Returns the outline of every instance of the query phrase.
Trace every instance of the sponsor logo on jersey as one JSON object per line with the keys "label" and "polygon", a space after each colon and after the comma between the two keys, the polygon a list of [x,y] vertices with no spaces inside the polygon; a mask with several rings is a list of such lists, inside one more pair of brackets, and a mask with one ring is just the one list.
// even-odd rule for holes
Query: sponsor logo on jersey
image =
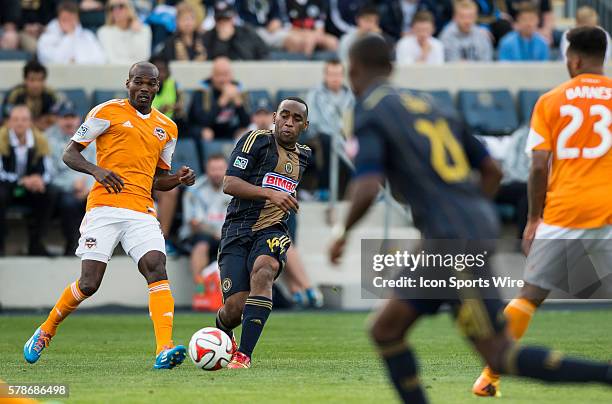
{"label": "sponsor logo on jersey", "polygon": [[238,168],[242,170],[246,169],[246,168],[248,164],[248,159],[243,157],[237,156],[234,162],[233,161],[233,166]]}
{"label": "sponsor logo on jersey", "polygon": [[262,183],[262,187],[269,188],[290,193],[294,193],[299,183],[289,178],[274,172],[268,172],[264,177]]}
{"label": "sponsor logo on jersey", "polygon": [[122,126],[124,127],[133,128],[133,127],[132,123],[128,120],[125,122],[124,122]]}
{"label": "sponsor logo on jersey", "polygon": [[154,134],[159,140],[163,140],[166,139],[166,133],[164,129],[159,127],[156,127],[154,130]]}

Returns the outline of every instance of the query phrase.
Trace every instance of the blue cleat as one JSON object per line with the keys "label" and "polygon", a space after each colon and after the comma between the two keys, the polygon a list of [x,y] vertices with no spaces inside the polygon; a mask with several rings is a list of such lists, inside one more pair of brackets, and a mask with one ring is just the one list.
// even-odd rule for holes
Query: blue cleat
{"label": "blue cleat", "polygon": [[172,348],[165,349],[158,354],[154,365],[154,369],[171,369],[181,364],[185,360],[186,354],[186,349],[184,345],[179,345]]}
{"label": "blue cleat", "polygon": [[40,357],[44,349],[49,346],[51,335],[41,330],[40,326],[26,343],[24,346],[24,357],[27,362],[32,364],[36,362]]}

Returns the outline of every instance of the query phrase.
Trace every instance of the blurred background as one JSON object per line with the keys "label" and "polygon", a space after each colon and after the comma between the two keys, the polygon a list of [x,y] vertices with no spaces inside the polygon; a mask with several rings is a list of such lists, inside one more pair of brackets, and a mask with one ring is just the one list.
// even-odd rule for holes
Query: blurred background
{"label": "blurred background", "polygon": [[[500,162],[505,176],[495,202],[504,225],[504,238],[517,241],[526,222],[529,160],[523,152],[533,106],[540,94],[568,79],[563,62],[567,30],[575,26],[598,25],[609,31],[612,27],[612,2],[608,0],[575,1],[553,0],[387,0],[246,0],[220,1],[84,0],[80,1],[1,0],[0,9],[0,308],[15,310],[53,307],[58,291],[80,274],[80,262],[74,255],[87,195],[93,179],[69,170],[60,159],[63,149],[92,107],[109,99],[126,97],[125,82],[130,64],[147,59],[159,67],[162,86],[153,104],[179,125],[179,138],[172,166],[190,165],[200,177],[194,187],[155,195],[160,225],[167,240],[168,270],[177,306],[210,312],[221,305],[215,254],[228,200],[220,188],[228,157],[237,138],[250,129],[272,128],[272,114],[281,98],[294,95],[302,96],[310,107],[310,128],[300,141],[314,149],[314,160],[299,187],[300,215],[290,218],[293,242],[287,267],[275,293],[276,307],[365,309],[375,302],[361,297],[360,238],[418,237],[407,209],[388,192],[381,192],[378,205],[356,231],[348,247],[350,251],[340,268],[331,270],[326,253],[332,224],[343,215],[346,187],[352,171],[351,112],[355,100],[346,80],[348,49],[363,34],[381,35],[394,49],[397,67],[392,81],[402,89],[426,95],[440,108],[463,119]],[[146,307],[147,289],[132,261],[118,247],[99,293],[84,303],[83,307]],[[512,247],[497,258],[504,272],[521,276],[523,257]],[[95,162],[95,144],[83,151],[88,159]]]}

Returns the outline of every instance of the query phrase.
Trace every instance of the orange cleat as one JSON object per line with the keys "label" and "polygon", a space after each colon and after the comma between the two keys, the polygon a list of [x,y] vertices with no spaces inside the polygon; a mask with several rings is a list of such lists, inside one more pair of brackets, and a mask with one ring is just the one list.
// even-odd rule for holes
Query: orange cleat
{"label": "orange cleat", "polygon": [[501,397],[500,384],[500,378],[492,378],[487,375],[483,372],[473,385],[472,390],[473,394],[483,397]]}
{"label": "orange cleat", "polygon": [[234,369],[243,369],[250,368],[251,366],[251,361],[250,357],[238,351],[237,350],[232,358],[232,359],[227,366],[227,368]]}

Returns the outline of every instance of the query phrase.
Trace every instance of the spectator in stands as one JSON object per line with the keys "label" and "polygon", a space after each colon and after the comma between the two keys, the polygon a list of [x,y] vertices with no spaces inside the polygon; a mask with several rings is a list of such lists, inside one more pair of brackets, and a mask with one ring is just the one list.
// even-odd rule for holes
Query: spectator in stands
{"label": "spectator in stands", "polygon": [[202,88],[194,92],[189,113],[189,121],[203,140],[208,141],[215,139],[233,140],[237,136],[248,126],[250,119],[244,104],[244,95],[241,89],[241,84],[233,79],[230,59],[221,57],[214,60],[211,77],[202,82]]}
{"label": "spectator in stands", "polygon": [[56,196],[55,189],[49,185],[51,178],[51,160],[49,146],[46,136],[33,126],[29,109],[24,105],[16,105],[11,109],[8,124],[0,129],[0,255],[5,254],[5,238],[8,232],[6,221],[7,208],[12,205],[26,205],[30,207],[28,228],[29,240],[28,254],[48,256],[49,254],[42,242],[53,207]]}
{"label": "spectator in stands", "polygon": [[397,42],[396,51],[396,59],[399,65],[407,65],[417,63],[436,65],[444,64],[444,48],[442,42],[432,36],[435,29],[433,15],[427,11],[420,11],[415,14],[412,22],[410,34],[405,36]]}
{"label": "spectator in stands", "polygon": [[204,43],[210,59],[214,59],[218,57],[226,57],[232,60],[259,60],[263,59],[267,56],[268,50],[267,46],[261,38],[250,27],[242,26],[236,26],[235,21],[235,13],[232,7],[225,1],[217,1],[215,4],[215,27],[204,34]]}
{"label": "spectator in stands", "polygon": [[17,50],[20,46],[20,41],[18,27],[20,20],[21,9],[19,0],[7,0],[2,2],[0,8],[0,50]]}
{"label": "spectator in stands", "polygon": [[43,130],[53,124],[52,108],[57,103],[57,97],[55,92],[46,86],[47,70],[42,64],[35,60],[26,63],[23,68],[23,82],[12,89],[6,95],[2,108],[2,113],[4,117],[8,116],[12,108],[16,105],[24,104],[28,106],[32,117],[37,127]]}
{"label": "spectator in stands", "polygon": [[281,49],[285,47],[287,41],[295,41],[295,39],[289,37],[296,34],[291,32],[290,27],[283,25],[278,1],[274,0],[263,0],[259,1],[243,0],[236,0],[235,6],[238,11],[238,15],[241,21],[255,30],[269,48],[276,49]]}
{"label": "spectator in stands", "polygon": [[513,19],[507,12],[506,0],[476,0],[478,12],[477,24],[480,26],[489,30],[492,36],[494,48],[497,48],[500,39],[512,30]]}
{"label": "spectator in stands", "polygon": [[324,192],[329,189],[329,180],[331,141],[335,138],[343,138],[343,115],[352,108],[355,102],[353,94],[344,83],[344,67],[338,59],[325,62],[323,83],[310,90],[306,97],[306,101],[309,106],[309,138],[307,143],[312,147],[315,155],[314,164],[317,174],[319,192]]}
{"label": "spectator in stands", "polygon": [[381,26],[384,32],[385,32],[397,40],[403,35],[406,35],[411,29],[411,23],[418,12],[423,11],[428,11],[432,14],[434,22],[434,32],[438,31],[452,18],[452,4],[450,0],[388,0],[386,1],[379,1],[381,20]]}
{"label": "spectator in stands", "polygon": [[180,237],[188,247],[190,251],[190,266],[195,284],[204,283],[200,273],[210,262],[215,260],[221,236],[221,229],[225,219],[226,213],[231,197],[223,192],[223,179],[228,166],[224,154],[214,154],[208,157],[205,170],[206,175],[198,179],[195,185],[186,189],[183,195],[183,224],[180,230]]}
{"label": "spectator in stands", "polygon": [[282,0],[287,18],[291,24],[293,33],[298,35],[292,36],[297,40],[287,43],[287,50],[291,52],[302,53],[309,57],[312,55],[317,48],[328,51],[336,51],[338,46],[338,39],[334,36],[325,32],[325,23],[327,16],[327,11],[326,2],[322,0]]}
{"label": "spectator in stands", "polygon": [[58,5],[58,14],[57,19],[51,21],[38,41],[38,58],[43,63],[72,64],[101,64],[105,62],[105,57],[104,52],[95,35],[82,27],[79,21],[79,10],[77,4],[71,1],[64,1]]}
{"label": "spectator in stands", "polygon": [[151,52],[151,31],[148,25],[142,24],[138,18],[132,5],[129,0],[110,0],[107,5],[106,16],[106,23],[97,32],[98,37],[106,55],[106,59],[108,63],[120,64],[121,63],[130,64],[148,59]]}
{"label": "spectator in stands", "polygon": [[480,27],[476,26],[477,14],[478,10],[476,5],[473,0],[460,0],[455,3],[455,9],[453,21],[446,26],[441,33],[440,39],[444,47],[446,62],[465,61],[491,61],[493,58],[493,48],[490,33],[486,30]]}
{"label": "spectator in stands", "polygon": [[550,0],[505,0],[507,7],[507,11],[514,20],[517,20],[520,9],[526,4],[534,6],[539,16],[539,32],[549,45],[553,45],[554,16],[552,9]]}
{"label": "spectator in stands", "polygon": [[[588,6],[583,6],[577,9],[575,18],[576,22],[576,27],[590,27],[599,26],[599,16],[596,10]],[[561,57],[566,61],[566,52],[569,45],[567,38],[568,30],[563,33],[560,44]],[[608,46],[606,54],[606,61],[609,62],[611,58],[612,41],[607,31],[606,33],[608,40]]]}
{"label": "spectator in stands", "polygon": [[326,31],[331,34],[337,37],[341,37],[355,29],[358,11],[365,5],[374,3],[370,0],[329,0],[328,15],[326,23]]}
{"label": "spectator in stands", "polygon": [[367,4],[360,8],[356,16],[356,21],[357,27],[349,32],[343,35],[340,41],[338,51],[339,58],[345,63],[348,63],[348,53],[350,48],[355,41],[363,35],[372,34],[382,35],[392,49],[394,45],[394,40],[390,36],[383,32],[379,24],[379,16],[377,7],[372,4]]}
{"label": "spectator in stands", "polygon": [[273,117],[273,113],[276,111],[270,103],[270,101],[265,98],[262,98],[256,101],[258,102],[253,107],[253,113],[251,117],[251,123],[248,128],[248,130],[273,130],[274,126]]}
{"label": "spectator in stands", "polygon": [[[81,124],[81,120],[73,104],[69,101],[64,101],[57,106],[56,113],[58,117],[56,124],[48,129],[45,133],[50,146],[53,168],[53,175],[51,183],[58,190],[57,207],[59,212],[62,231],[65,241],[64,255],[73,256],[79,240],[79,227],[85,213],[86,199],[94,182],[93,177],[75,171],[67,167],[61,159],[66,146]],[[87,160],[95,164],[96,158],[95,143],[81,151]]]}
{"label": "spectator in stands", "polygon": [[156,108],[165,115],[177,122],[177,120],[181,121],[185,118],[184,105],[183,103],[184,95],[175,79],[171,75],[168,60],[159,55],[152,57],[149,61],[157,67],[159,72],[159,91],[154,98],[152,106]]}
{"label": "spectator in stands", "polygon": [[202,61],[207,60],[207,53],[203,39],[203,34],[197,31],[197,17],[196,10],[188,1],[183,1],[176,6],[176,32],[166,40],[159,54],[168,60],[191,61]]}
{"label": "spectator in stands", "polygon": [[35,54],[37,49],[37,42],[46,26],[52,19],[56,17],[56,9],[57,1],[36,1],[20,0],[22,33],[21,34],[21,47],[28,52]]}
{"label": "spectator in stands", "polygon": [[537,32],[539,19],[538,11],[532,4],[524,4],[518,13],[514,31],[505,35],[500,42],[499,49],[499,61],[549,61],[549,47],[545,39]]}

